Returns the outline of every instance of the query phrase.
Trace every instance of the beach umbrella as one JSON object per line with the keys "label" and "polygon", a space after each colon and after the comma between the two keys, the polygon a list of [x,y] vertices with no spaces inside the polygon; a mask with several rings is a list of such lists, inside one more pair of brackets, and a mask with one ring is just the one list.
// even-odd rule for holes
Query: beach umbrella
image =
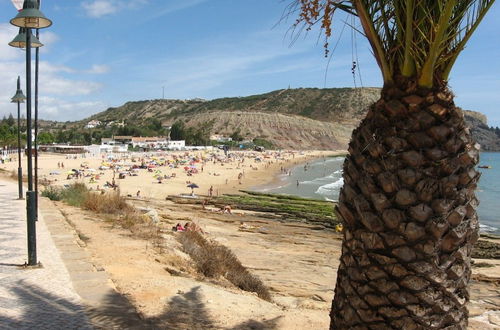
{"label": "beach umbrella", "polygon": [[195,188],[199,188],[199,186],[197,184],[193,183],[189,184],[188,183],[187,187],[191,188],[192,192],[191,193],[192,196],[194,194],[194,190]]}

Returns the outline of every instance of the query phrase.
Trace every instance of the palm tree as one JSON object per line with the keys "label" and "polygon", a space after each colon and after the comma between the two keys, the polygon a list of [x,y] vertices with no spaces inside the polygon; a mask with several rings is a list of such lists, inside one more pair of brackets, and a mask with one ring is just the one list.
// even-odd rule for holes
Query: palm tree
{"label": "palm tree", "polygon": [[344,166],[344,183],[336,210],[344,225],[342,250],[331,314],[331,329],[466,329],[468,314],[466,304],[469,298],[467,287],[470,277],[470,256],[472,247],[478,236],[477,200],[474,193],[479,176],[474,167],[478,160],[478,147],[471,138],[460,109],[455,106],[452,93],[447,87],[447,80],[457,58],[495,0],[295,0],[288,9],[288,14],[300,13],[295,25],[308,28],[319,23],[328,40],[332,33],[332,21],[337,10],[345,11],[357,17],[382,73],[384,83],[380,100],[371,106],[365,118],[353,132]]}

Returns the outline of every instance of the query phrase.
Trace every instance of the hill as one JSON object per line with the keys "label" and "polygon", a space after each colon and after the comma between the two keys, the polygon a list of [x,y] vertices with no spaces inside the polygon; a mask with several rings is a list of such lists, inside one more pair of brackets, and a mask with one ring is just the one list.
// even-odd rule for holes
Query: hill
{"label": "hill", "polygon": [[[368,106],[379,98],[380,88],[334,88],[330,89],[300,88],[278,90],[263,94],[244,97],[223,98],[206,101],[201,99],[185,100],[152,100],[128,102],[122,106],[108,109],[80,122],[71,123],[73,127],[82,127],[90,120],[98,120],[105,123],[115,121],[138,125],[146,125],[154,118],[160,120],[164,126],[170,126],[178,120],[184,121],[187,127],[198,127],[209,122],[211,134],[229,135],[238,130],[245,139],[260,138],[271,141],[279,148],[310,149],[331,149],[346,148],[352,131],[363,117]],[[465,119],[472,128],[472,133],[485,150],[500,150],[500,138],[487,125],[485,115],[471,111],[465,111]]]}

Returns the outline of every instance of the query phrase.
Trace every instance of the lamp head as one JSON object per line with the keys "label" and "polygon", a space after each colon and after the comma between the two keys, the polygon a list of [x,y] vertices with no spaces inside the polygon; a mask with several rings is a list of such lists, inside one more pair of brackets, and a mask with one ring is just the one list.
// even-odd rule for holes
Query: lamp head
{"label": "lamp head", "polygon": [[[9,43],[10,46],[18,48],[26,48],[26,28],[20,28],[19,31],[18,35],[10,42]],[[31,34],[31,48],[38,48],[44,45],[30,32]]]}
{"label": "lamp head", "polygon": [[44,14],[39,10],[37,0],[24,0],[23,9],[9,22],[13,25],[20,27],[30,28],[34,28],[39,29],[48,27],[52,25],[52,21],[50,19],[46,18]]}
{"label": "lamp head", "polygon": [[26,98],[21,89],[17,89],[16,93],[11,99],[11,103],[24,103],[24,101]]}

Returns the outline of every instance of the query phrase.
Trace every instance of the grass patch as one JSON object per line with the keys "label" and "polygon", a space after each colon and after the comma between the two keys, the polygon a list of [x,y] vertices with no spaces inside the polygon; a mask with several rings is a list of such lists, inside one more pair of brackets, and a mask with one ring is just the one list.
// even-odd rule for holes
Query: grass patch
{"label": "grass patch", "polygon": [[195,263],[197,270],[206,277],[216,278],[222,276],[239,288],[245,291],[254,292],[262,299],[267,301],[271,301],[271,296],[269,290],[258,277],[251,274],[241,263],[230,249],[216,242],[207,240],[199,232],[183,232],[178,238],[183,247],[184,251],[192,258]]}
{"label": "grass patch", "polygon": [[89,193],[88,189],[85,184],[81,183],[74,183],[62,189],[61,192],[62,199],[68,204],[72,206],[81,207],[85,201]]}
{"label": "grass patch", "polygon": [[264,212],[269,212],[282,215],[284,221],[295,221],[320,224],[326,227],[333,228],[340,223],[333,211],[335,204],[331,202],[286,195],[261,193],[249,191],[241,191],[244,195],[224,195],[213,199],[214,204],[230,204],[235,208],[240,209]]}

